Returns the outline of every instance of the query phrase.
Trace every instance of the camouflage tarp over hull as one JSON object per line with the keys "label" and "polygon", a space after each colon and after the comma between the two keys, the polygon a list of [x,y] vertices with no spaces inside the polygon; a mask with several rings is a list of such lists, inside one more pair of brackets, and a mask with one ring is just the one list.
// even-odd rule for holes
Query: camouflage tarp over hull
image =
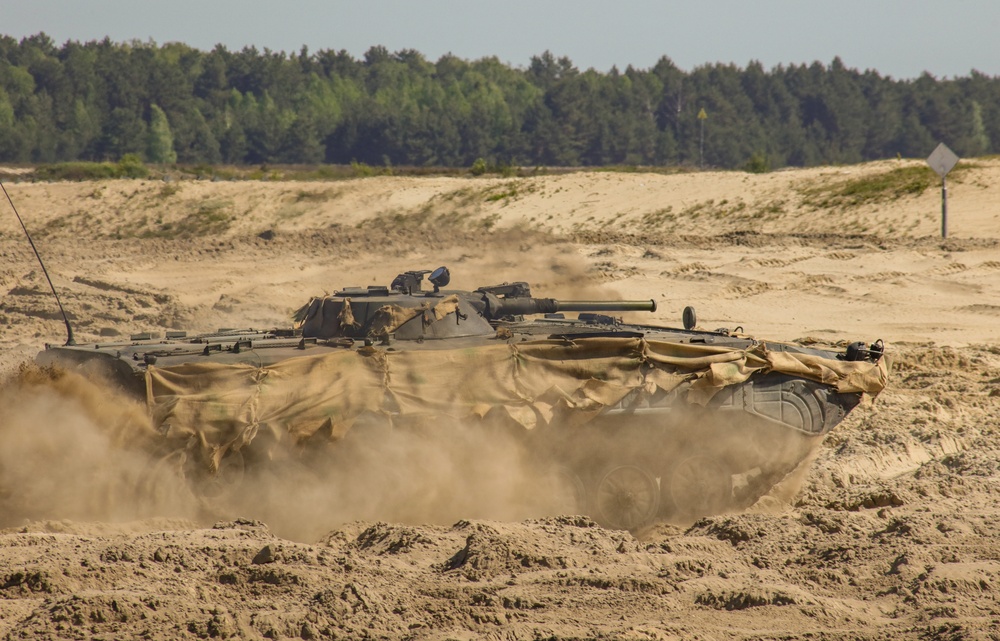
{"label": "camouflage tarp over hull", "polygon": [[156,426],[168,426],[168,438],[197,438],[215,465],[228,450],[246,445],[264,425],[279,439],[296,443],[310,437],[341,438],[364,412],[463,418],[481,417],[491,411],[503,411],[528,430],[557,419],[583,423],[636,389],[669,391],[687,384],[687,402],[705,404],[725,386],[742,383],[755,373],[780,372],[833,386],[839,393],[860,392],[876,396],[885,386],[888,374],[885,357],[877,363],[842,361],[809,354],[770,350],[762,343],[747,350],[626,338],[597,337],[570,341],[550,340],[505,343],[465,349],[391,351],[374,347],[292,358],[264,366],[193,363],[161,368],[150,366],[146,374],[147,398]]}

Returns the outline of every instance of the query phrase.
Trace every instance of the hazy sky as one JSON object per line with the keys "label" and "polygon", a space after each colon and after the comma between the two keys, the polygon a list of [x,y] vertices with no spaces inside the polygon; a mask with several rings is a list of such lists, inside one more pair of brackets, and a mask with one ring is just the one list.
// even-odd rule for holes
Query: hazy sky
{"label": "hazy sky", "polygon": [[778,64],[829,62],[838,54],[848,67],[873,70],[898,78],[913,78],[926,71],[938,77],[966,76],[972,69],[1000,77],[1000,0],[560,0],[106,0],[0,0],[0,33],[18,38],[44,31],[56,41],[103,39],[166,42],[179,41],[207,51],[219,42],[232,50],[249,46],[296,53],[304,44],[311,49],[345,49],[358,58],[372,45],[383,45],[391,51],[416,48],[432,61],[449,52],[468,60],[494,55],[514,66],[527,66],[531,57],[548,50],[557,56],[568,56],[578,68],[606,71],[613,65],[649,68],[664,54],[685,71],[704,63],[732,62],[742,67],[757,59],[768,69]]}

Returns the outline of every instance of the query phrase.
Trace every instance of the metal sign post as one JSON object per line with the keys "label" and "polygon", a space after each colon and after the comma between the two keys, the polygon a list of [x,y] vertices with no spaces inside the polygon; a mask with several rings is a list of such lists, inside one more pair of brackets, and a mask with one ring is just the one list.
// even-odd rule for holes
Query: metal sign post
{"label": "metal sign post", "polygon": [[947,224],[947,194],[946,177],[942,175],[942,203],[941,226],[941,234],[943,239],[946,239],[948,231]]}
{"label": "metal sign post", "polygon": [[704,168],[704,125],[707,115],[703,107],[701,108],[697,116],[697,117],[700,122],[700,168]]}
{"label": "metal sign post", "polygon": [[934,150],[927,159],[927,164],[942,178],[942,207],[941,230],[942,238],[947,238],[948,231],[947,224],[947,194],[946,175],[952,170],[959,160],[959,157],[947,147],[944,143],[940,143]]}

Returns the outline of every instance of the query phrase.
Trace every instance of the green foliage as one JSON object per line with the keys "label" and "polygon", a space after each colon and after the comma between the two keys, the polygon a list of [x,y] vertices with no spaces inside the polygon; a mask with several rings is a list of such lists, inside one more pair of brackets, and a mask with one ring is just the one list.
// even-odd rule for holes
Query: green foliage
{"label": "green foliage", "polygon": [[43,164],[36,167],[31,177],[36,180],[49,181],[82,181],[124,178],[147,178],[150,172],[138,156],[134,154],[127,154],[117,163],[69,162],[65,163]]}
{"label": "green foliage", "polygon": [[485,198],[485,202],[493,202],[512,199],[517,197],[518,193],[517,188],[511,188],[487,195]]}
{"label": "green foliage", "polygon": [[118,178],[118,169],[117,165],[110,163],[76,162],[65,162],[67,163],[44,164],[37,166],[32,175],[33,179],[45,181],[81,181]]}
{"label": "green foliage", "polygon": [[296,193],[293,199],[295,203],[318,203],[327,202],[338,197],[341,192],[328,189],[319,191],[303,190],[299,189]]}
{"label": "green foliage", "polygon": [[137,235],[144,238],[189,238],[215,235],[225,232],[231,225],[233,218],[227,212],[232,203],[222,201],[209,201],[202,204],[175,223],[169,222],[158,222],[156,227],[142,231]]}
{"label": "green foliage", "polygon": [[758,152],[755,152],[743,166],[743,170],[749,173],[760,174],[770,172],[770,166],[766,155]]}
{"label": "green foliage", "polygon": [[[847,68],[839,58],[824,64],[780,66],[768,71],[754,61],[745,68],[721,64],[704,65],[685,73],[664,57],[649,69],[578,70],[571,60],[546,53],[533,57],[527,68],[510,67],[491,57],[469,62],[448,54],[433,62],[414,50],[393,52],[374,46],[360,59],[332,50],[286,54],[249,47],[233,52],[220,45],[206,53],[178,43],[67,42],[60,47],[43,34],[19,40],[0,35],[0,162],[44,163],[51,174],[112,177],[115,170],[96,165],[134,153],[155,164],[255,166],[265,164],[339,164],[334,176],[385,175],[390,167],[467,168],[470,175],[518,176],[520,167],[614,167],[621,171],[700,166],[703,126],[705,166],[760,172],[792,165],[842,164],[901,156],[923,158],[942,140],[963,157],[998,153],[1000,142],[1000,79],[973,72],[967,77],[939,80],[928,75],[904,81]],[[700,122],[696,115],[702,106],[710,117]]]}
{"label": "green foliage", "polygon": [[878,174],[838,182],[806,187],[802,191],[804,204],[820,209],[837,208],[844,208],[895,201],[901,198],[918,196],[933,184],[936,176],[930,168],[925,166],[912,166],[894,169]]}
{"label": "green foliage", "polygon": [[170,164],[176,162],[177,156],[173,146],[173,136],[166,115],[160,107],[154,104],[150,107],[151,113],[146,152],[147,159],[151,162],[161,164]]}
{"label": "green foliage", "polygon": [[486,202],[496,202],[500,201],[504,204],[516,199],[521,196],[535,192],[538,188],[535,184],[522,181],[507,181],[507,182],[487,188],[482,192],[483,198]]}
{"label": "green foliage", "polygon": [[160,190],[158,194],[160,198],[168,198],[175,195],[181,191],[181,187],[176,183],[168,183],[163,185]]}
{"label": "green foliage", "polygon": [[391,167],[380,168],[371,166],[362,162],[351,161],[351,167],[354,177],[362,178],[383,175],[392,175],[392,171]]}
{"label": "green foliage", "polygon": [[987,134],[983,118],[983,110],[981,104],[974,99],[971,104],[971,121],[970,125],[971,131],[970,135],[971,151],[976,155],[981,155],[991,148],[991,142]]}
{"label": "green foliage", "polygon": [[469,170],[471,175],[476,176],[480,176],[484,174],[488,171],[488,167],[486,161],[480,157],[475,160]]}
{"label": "green foliage", "polygon": [[497,174],[503,177],[512,177],[517,176],[519,172],[517,167],[508,163],[502,163],[498,164],[490,162],[488,164],[483,158],[477,158],[469,169],[470,176],[481,176],[488,173]]}
{"label": "green foliage", "polygon": [[375,169],[366,163],[359,163],[352,160],[351,166],[355,176],[358,177],[370,177],[376,175]]}
{"label": "green foliage", "polygon": [[125,154],[117,164],[118,177],[131,178],[143,178],[148,177],[149,171],[137,154]]}

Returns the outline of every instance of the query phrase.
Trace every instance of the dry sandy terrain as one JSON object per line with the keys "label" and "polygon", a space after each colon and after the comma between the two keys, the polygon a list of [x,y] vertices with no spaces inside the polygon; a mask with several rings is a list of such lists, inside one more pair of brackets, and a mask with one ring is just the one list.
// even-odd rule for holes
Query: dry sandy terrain
{"label": "dry sandy terrain", "polygon": [[313,296],[351,285],[387,284],[397,272],[448,265],[459,289],[527,279],[537,296],[658,299],[657,313],[632,317],[677,326],[684,305],[695,306],[702,328],[739,327],[760,338],[838,342],[883,338],[894,357],[890,385],[875,401],[863,404],[829,435],[811,461],[747,512],[655,526],[639,533],[605,530],[584,516],[533,513],[512,496],[485,506],[461,503],[462,479],[436,478],[451,510],[407,511],[377,495],[352,496],[350,487],[314,487],[307,478],[282,479],[225,511],[196,500],[175,477],[127,447],[148,436],[143,408],[72,376],[53,381],[10,377],[46,343],[64,342],[63,325],[8,204],[0,216],[0,370],[8,382],[0,391],[0,572],[0,634],[10,638],[243,638],[1000,639],[1000,160],[978,160],[949,180],[950,238],[939,239],[940,190],[853,200],[845,186],[921,163],[906,161],[750,175],[737,172],[685,174],[585,173],[517,179],[380,177],[328,183],[152,181],[5,184],[44,257],[81,341],[147,330],[288,326],[291,312]]}

